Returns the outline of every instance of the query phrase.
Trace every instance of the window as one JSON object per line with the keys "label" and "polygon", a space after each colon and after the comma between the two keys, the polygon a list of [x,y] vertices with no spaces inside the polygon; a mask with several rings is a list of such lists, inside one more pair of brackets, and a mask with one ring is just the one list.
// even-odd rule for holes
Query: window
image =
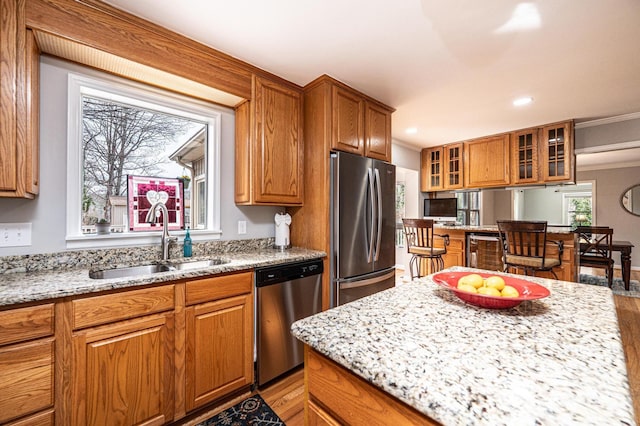
{"label": "window", "polygon": [[570,225],[573,227],[578,226],[589,226],[593,223],[592,212],[592,198],[591,193],[568,193],[563,195],[563,205],[566,206],[564,210],[565,212],[565,216],[563,223]]}
{"label": "window", "polygon": [[464,192],[456,193],[456,197],[458,200],[458,212],[457,223],[463,225],[469,225],[480,226],[480,191],[472,191],[470,192]]}
{"label": "window", "polygon": [[[211,105],[128,81],[109,77],[99,78],[69,74],[68,172],[67,177],[67,247],[90,247],[99,239],[129,239],[133,245],[155,237],[151,232],[134,232],[127,220],[127,175],[149,176],[182,180],[184,187],[184,225],[205,233],[219,235],[219,146],[221,113]],[[111,222],[111,235],[97,237],[95,224],[100,218]]]}

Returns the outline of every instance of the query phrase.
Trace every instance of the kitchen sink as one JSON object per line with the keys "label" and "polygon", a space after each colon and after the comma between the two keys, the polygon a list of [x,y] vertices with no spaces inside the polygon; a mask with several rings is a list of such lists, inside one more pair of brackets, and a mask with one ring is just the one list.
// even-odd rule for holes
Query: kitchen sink
{"label": "kitchen sink", "polygon": [[203,268],[230,263],[227,259],[216,258],[214,259],[198,260],[192,261],[174,262],[170,262],[171,270],[187,270]]}
{"label": "kitchen sink", "polygon": [[157,263],[109,269],[96,270],[89,272],[89,277],[93,279],[104,279],[123,278],[172,271],[181,271],[204,268],[229,263],[229,260],[218,258],[199,260],[187,261],[171,261],[168,263]]}
{"label": "kitchen sink", "polygon": [[160,272],[164,272],[172,270],[170,265],[156,264],[145,264],[147,265],[142,265],[99,270],[89,272],[89,277],[93,279],[99,279],[122,278],[141,275],[146,275]]}

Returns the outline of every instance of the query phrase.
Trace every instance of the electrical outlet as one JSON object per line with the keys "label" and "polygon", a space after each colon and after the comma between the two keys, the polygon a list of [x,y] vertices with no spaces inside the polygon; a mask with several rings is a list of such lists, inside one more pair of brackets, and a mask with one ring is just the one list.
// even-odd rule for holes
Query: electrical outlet
{"label": "electrical outlet", "polygon": [[6,247],[29,246],[31,245],[31,237],[32,223],[4,223],[0,225],[0,247]]}
{"label": "electrical outlet", "polygon": [[238,233],[239,235],[246,234],[247,230],[246,227],[246,221],[238,221]]}

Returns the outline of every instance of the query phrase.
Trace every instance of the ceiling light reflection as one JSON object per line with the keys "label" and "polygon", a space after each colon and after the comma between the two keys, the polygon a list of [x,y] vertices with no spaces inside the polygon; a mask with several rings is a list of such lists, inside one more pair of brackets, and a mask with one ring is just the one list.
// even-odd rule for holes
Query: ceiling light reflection
{"label": "ceiling light reflection", "polygon": [[493,31],[497,34],[530,30],[539,28],[541,25],[541,20],[540,15],[536,6],[534,3],[520,3],[515,8],[509,20],[500,27]]}

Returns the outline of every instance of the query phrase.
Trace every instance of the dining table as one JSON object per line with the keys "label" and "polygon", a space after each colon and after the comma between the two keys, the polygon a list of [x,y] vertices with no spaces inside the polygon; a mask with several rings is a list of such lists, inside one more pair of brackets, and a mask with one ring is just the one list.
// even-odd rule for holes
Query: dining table
{"label": "dining table", "polygon": [[632,248],[635,246],[629,241],[618,241],[614,240],[612,243],[612,251],[616,252],[620,252],[621,268],[622,277],[625,285],[625,290],[629,291],[630,287],[631,256]]}

